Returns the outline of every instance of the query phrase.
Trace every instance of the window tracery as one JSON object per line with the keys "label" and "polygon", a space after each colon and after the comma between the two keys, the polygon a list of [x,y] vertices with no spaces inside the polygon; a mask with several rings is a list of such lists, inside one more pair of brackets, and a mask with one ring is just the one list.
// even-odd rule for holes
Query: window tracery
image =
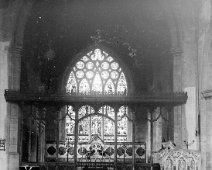
{"label": "window tracery", "polygon": [[122,70],[119,64],[107,53],[99,49],[96,49],[88,53],[79,60],[73,68],[69,76],[66,88],[66,92],[72,94],[84,94],[88,95],[93,93],[106,94],[127,94],[127,84],[125,75]]}

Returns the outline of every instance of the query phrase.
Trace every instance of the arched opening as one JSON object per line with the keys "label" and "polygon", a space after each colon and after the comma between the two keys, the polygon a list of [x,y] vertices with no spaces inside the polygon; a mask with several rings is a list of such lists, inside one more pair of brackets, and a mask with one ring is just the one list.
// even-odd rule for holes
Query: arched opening
{"label": "arched opening", "polygon": [[66,87],[66,92],[70,94],[84,94],[88,95],[97,94],[109,94],[126,95],[128,91],[128,87],[125,75],[122,68],[118,62],[110,55],[106,52],[98,48],[92,50],[80,58],[72,68],[72,69],[69,75]]}

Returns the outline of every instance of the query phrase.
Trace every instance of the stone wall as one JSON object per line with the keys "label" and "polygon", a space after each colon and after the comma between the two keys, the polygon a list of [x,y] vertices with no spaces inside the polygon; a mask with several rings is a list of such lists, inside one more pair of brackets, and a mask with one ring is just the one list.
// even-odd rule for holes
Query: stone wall
{"label": "stone wall", "polygon": [[211,106],[212,102],[211,103],[211,98],[212,80],[212,59],[211,54],[212,56],[211,37],[212,30],[211,13],[211,1],[209,0],[203,0],[200,7],[199,26],[198,52],[199,68],[199,92],[200,114],[200,142],[202,161],[202,165],[203,169],[207,169],[208,170],[212,168],[212,153],[211,155],[212,147],[212,136],[211,123],[212,119],[211,114],[212,110]]}
{"label": "stone wall", "polygon": [[212,165],[211,149],[212,145],[211,138],[212,134],[211,127],[211,89],[212,85],[211,81],[212,75],[211,62],[212,64],[211,51],[212,51],[211,44],[211,0],[198,1],[178,0],[176,1],[165,2],[171,4],[173,12],[172,11],[173,22],[170,21],[170,28],[172,36],[173,55],[174,59],[173,66],[173,85],[174,91],[179,91],[183,90],[188,92],[188,100],[186,105],[181,107],[176,107],[174,110],[174,142],[182,148],[186,147],[184,141],[192,144],[188,148],[201,151],[202,166],[201,169],[211,169]]}

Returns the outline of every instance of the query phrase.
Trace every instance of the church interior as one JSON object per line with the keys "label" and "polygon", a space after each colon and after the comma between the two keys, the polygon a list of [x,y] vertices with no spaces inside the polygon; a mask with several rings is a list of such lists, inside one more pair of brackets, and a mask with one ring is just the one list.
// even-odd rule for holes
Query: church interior
{"label": "church interior", "polygon": [[1,170],[129,170],[212,170],[212,165],[212,56],[212,2],[208,0],[64,0],[0,0],[0,160]]}

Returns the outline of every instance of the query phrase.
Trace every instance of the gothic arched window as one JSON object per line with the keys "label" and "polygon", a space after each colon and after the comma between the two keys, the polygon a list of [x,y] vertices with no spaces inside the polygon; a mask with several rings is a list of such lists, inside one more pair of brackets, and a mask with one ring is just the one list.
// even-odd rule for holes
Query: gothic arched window
{"label": "gothic arched window", "polygon": [[[66,88],[66,92],[71,95],[91,95],[95,94],[102,95],[127,95],[128,91],[127,83],[125,75],[120,65],[114,58],[104,51],[100,49],[95,49],[83,56],[76,62],[71,71],[68,79]],[[106,142],[115,142],[115,123],[117,124],[117,139],[122,142],[127,141],[128,111],[128,106],[121,106],[118,111],[117,116],[117,121],[115,122],[115,114],[114,108],[108,105],[103,105],[96,111],[92,106],[88,105],[84,105],[78,109],[78,142],[89,142],[93,136],[98,136],[102,140]],[[73,107],[70,104],[67,109],[66,124],[66,137],[70,141],[74,141],[75,114]]]}
{"label": "gothic arched window", "polygon": [[71,72],[69,76],[66,88],[66,92],[72,94],[87,94],[85,95],[94,94],[127,94],[127,84],[124,72],[117,61],[107,53],[106,52],[99,49],[95,49],[84,56],[76,63]]}

